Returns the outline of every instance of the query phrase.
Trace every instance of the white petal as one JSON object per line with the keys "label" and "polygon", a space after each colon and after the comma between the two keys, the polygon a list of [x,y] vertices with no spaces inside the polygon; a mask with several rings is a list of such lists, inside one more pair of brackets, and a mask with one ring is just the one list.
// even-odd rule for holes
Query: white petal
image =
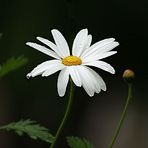
{"label": "white petal", "polygon": [[92,35],[88,35],[87,37],[87,41],[86,46],[85,44],[86,49],[90,47],[92,40]]}
{"label": "white petal", "polygon": [[105,46],[104,46],[101,48],[100,48],[98,52],[102,53],[103,52],[109,52],[110,51],[119,45],[119,43],[117,42],[113,42],[109,44]]}
{"label": "white petal", "polygon": [[94,62],[83,63],[83,65],[92,66],[96,67],[111,73],[114,74],[115,74],[115,71],[113,67],[109,64],[105,62],[101,61],[92,61]]}
{"label": "white petal", "polygon": [[101,88],[98,82],[97,78],[91,71],[88,67],[84,67],[87,69],[87,72],[90,76],[91,77],[94,90],[96,93],[100,93],[101,89]]}
{"label": "white petal", "polygon": [[85,50],[86,50],[90,47],[92,40],[92,35],[88,35],[86,41],[85,45],[81,53],[80,58],[81,56]]}
{"label": "white petal", "polygon": [[108,57],[117,53],[117,51],[109,51],[111,52],[106,52],[95,55],[91,56],[89,56],[83,59],[82,57],[81,59],[83,62],[84,63],[90,62],[102,59]]}
{"label": "white petal", "polygon": [[54,29],[51,31],[54,39],[57,46],[60,51],[61,54],[62,52],[62,58],[69,56],[70,54],[69,48],[67,42],[64,37],[58,30]]}
{"label": "white petal", "polygon": [[[105,54],[111,52],[110,50],[111,50],[119,45],[119,43],[117,42],[112,42],[108,43],[108,44],[101,47],[97,49],[98,48],[93,48],[92,51],[94,52],[88,53],[90,54],[86,56],[86,55],[80,58],[87,59],[87,58],[90,59],[93,57],[97,57],[97,59],[100,59],[105,58],[104,55],[107,55]],[[113,50],[112,53],[113,52],[114,52]]]}
{"label": "white petal", "polygon": [[86,68],[84,67],[86,66],[80,66],[78,67],[80,76],[82,83],[83,88],[84,88],[88,95],[92,97],[93,96],[95,91],[94,88],[92,81],[92,79],[89,74]]}
{"label": "white petal", "polygon": [[101,76],[92,69],[88,67],[87,67],[92,73],[94,76],[94,78],[95,76],[98,84],[99,86],[100,84],[100,88],[104,91],[106,91],[106,85],[104,81]]}
{"label": "white petal", "polygon": [[112,42],[99,48],[93,48],[92,51],[94,51],[88,54],[90,55],[86,55],[82,57],[84,58],[91,57],[93,56],[97,56],[98,54],[98,56],[102,54],[102,53],[106,53],[118,46],[120,44],[117,42]]}
{"label": "white petal", "polygon": [[62,53],[60,53],[60,51],[55,44],[50,41],[47,39],[41,37],[37,37],[37,39],[48,46],[60,56],[58,57],[62,57]]}
{"label": "white petal", "polygon": [[82,87],[81,86],[82,84],[80,76],[78,72],[78,67],[80,66],[70,66],[68,67],[70,75],[72,79],[76,86]]}
{"label": "white petal", "polygon": [[83,57],[83,58],[91,54],[97,50],[98,50],[103,47],[111,43],[116,39],[113,38],[108,38],[110,39],[105,39],[98,42],[94,44],[89,48],[86,50],[85,51],[82,55],[81,57]]}
{"label": "white petal", "polygon": [[88,31],[87,29],[83,29],[79,32],[78,33],[75,38],[73,44],[72,51],[72,55],[77,56],[79,57],[85,47],[87,41]]}
{"label": "white petal", "polygon": [[58,93],[60,97],[64,96],[66,91],[67,86],[69,79],[69,70],[66,68],[65,68],[62,70],[61,71],[59,74],[57,83]]}
{"label": "white petal", "polygon": [[35,43],[29,42],[27,42],[26,45],[27,45],[38,50],[39,51],[45,54],[55,58],[58,59],[60,59],[60,57],[53,51],[45,47]]}
{"label": "white petal", "polygon": [[64,68],[66,67],[62,64],[59,64],[55,66],[54,65],[52,66],[48,69],[42,74],[43,78],[45,76],[46,77],[57,72],[58,71],[63,69]]}
{"label": "white petal", "polygon": [[32,77],[34,77],[41,74],[45,71],[51,67],[55,66],[55,68],[57,64],[58,65],[62,62],[59,60],[49,60],[51,61],[46,61],[40,64],[36,67],[28,74],[27,73],[27,78]]}

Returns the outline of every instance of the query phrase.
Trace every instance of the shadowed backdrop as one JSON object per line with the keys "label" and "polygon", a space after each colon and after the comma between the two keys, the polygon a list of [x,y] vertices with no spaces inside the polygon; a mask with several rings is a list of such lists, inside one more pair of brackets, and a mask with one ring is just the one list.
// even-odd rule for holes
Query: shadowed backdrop
{"label": "shadowed backdrop", "polygon": [[[91,99],[82,88],[76,88],[75,99],[72,112],[64,131],[60,138],[58,147],[67,147],[65,144],[65,136],[71,136],[71,135],[83,137],[89,140],[94,144],[96,148],[104,148],[110,143],[113,133],[118,121],[127,96],[127,88],[126,84],[122,79],[122,74],[125,69],[130,68],[134,70],[136,74],[136,78],[134,88],[134,99],[131,103],[126,121],[114,148],[144,148],[148,147],[148,143],[147,139],[148,133],[148,107],[147,94],[148,70],[146,65],[147,61],[148,15],[147,0],[136,1],[132,0],[90,0],[41,0],[12,0],[0,0],[0,31],[3,35],[0,41],[0,64],[12,56],[24,55],[30,61],[23,67],[0,80],[0,125],[6,124],[10,122],[29,118],[37,121],[42,125],[48,128],[54,134],[63,115],[67,102],[68,90],[65,97],[59,99],[57,92],[56,85],[58,73],[46,78],[38,77],[28,80],[26,78],[26,74],[31,71],[34,67],[42,62],[51,58],[25,45],[26,41],[38,42],[35,36],[41,36],[53,41],[50,30],[54,28],[60,30],[68,41],[70,47],[75,36],[78,31],[84,28],[88,28],[89,32],[93,37],[93,43],[106,38],[113,37],[121,44],[116,49],[119,53],[104,60],[112,65],[116,71],[115,75],[109,74],[99,69],[95,69],[103,78],[107,85],[107,92],[102,92],[96,95]],[[49,145],[41,141],[30,140],[27,136],[19,137],[11,132],[0,131],[0,147],[7,148],[18,148],[16,147],[29,148],[33,147],[40,148],[42,147],[47,148]]]}

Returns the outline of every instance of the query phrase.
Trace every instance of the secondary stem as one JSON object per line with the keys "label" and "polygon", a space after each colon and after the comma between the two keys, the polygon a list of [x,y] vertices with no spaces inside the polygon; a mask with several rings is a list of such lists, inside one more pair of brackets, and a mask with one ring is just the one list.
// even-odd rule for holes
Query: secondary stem
{"label": "secondary stem", "polygon": [[64,126],[66,122],[68,116],[70,112],[73,100],[74,92],[74,85],[71,79],[70,84],[70,93],[68,103],[64,116],[58,129],[56,133],[55,139],[53,143],[51,144],[50,148],[54,148],[60,134],[61,133]]}
{"label": "secondary stem", "polygon": [[128,95],[126,103],[123,111],[120,118],[118,125],[116,129],[113,137],[111,142],[109,146],[109,148],[112,148],[116,140],[118,135],[119,135],[120,130],[123,124],[124,120],[126,116],[127,111],[130,101],[132,97],[132,86],[133,84],[132,83],[128,83]]}

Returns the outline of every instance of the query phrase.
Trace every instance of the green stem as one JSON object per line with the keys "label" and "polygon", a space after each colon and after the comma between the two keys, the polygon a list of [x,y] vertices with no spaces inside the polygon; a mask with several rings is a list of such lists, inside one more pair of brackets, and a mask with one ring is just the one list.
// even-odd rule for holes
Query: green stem
{"label": "green stem", "polygon": [[66,122],[68,116],[71,110],[72,102],[73,102],[74,90],[74,85],[71,79],[70,84],[70,93],[68,103],[64,116],[58,129],[56,133],[55,139],[53,143],[51,144],[50,148],[54,148],[58,139],[59,136],[62,131],[63,128]]}
{"label": "green stem", "polygon": [[120,118],[118,125],[116,129],[113,137],[111,142],[109,146],[109,148],[112,148],[115,143],[116,140],[118,135],[119,135],[120,130],[123,124],[124,120],[126,116],[127,111],[130,101],[132,98],[132,83],[128,83],[128,95],[126,103],[123,111]]}

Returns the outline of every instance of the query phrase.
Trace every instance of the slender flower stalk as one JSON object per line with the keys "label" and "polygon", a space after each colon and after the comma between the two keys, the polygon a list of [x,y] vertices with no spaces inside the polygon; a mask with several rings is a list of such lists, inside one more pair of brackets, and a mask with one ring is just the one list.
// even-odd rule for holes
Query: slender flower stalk
{"label": "slender flower stalk", "polygon": [[63,129],[69,114],[71,110],[73,100],[74,96],[74,82],[73,84],[72,80],[70,80],[70,93],[68,103],[64,116],[58,129],[56,133],[55,139],[53,143],[51,144],[50,148],[54,148],[58,139],[59,135],[61,134],[62,130]]}
{"label": "slender flower stalk", "polygon": [[123,125],[123,123],[125,119],[127,112],[129,104],[133,96],[132,97],[133,91],[133,83],[132,83],[134,76],[134,72],[128,69],[127,71],[126,69],[123,75],[124,80],[128,83],[128,95],[126,103],[122,113],[117,127],[114,134],[111,142],[109,146],[109,148],[112,148],[116,141],[120,131]]}

